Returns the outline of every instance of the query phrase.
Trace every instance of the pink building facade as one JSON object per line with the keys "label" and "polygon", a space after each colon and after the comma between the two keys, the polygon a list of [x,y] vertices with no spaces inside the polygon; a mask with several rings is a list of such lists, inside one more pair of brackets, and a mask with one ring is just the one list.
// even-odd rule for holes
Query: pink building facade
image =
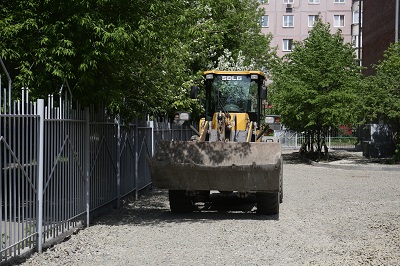
{"label": "pink building facade", "polygon": [[358,1],[350,0],[259,0],[261,8],[265,9],[265,14],[261,20],[262,28],[262,33],[272,33],[273,35],[271,46],[278,48],[278,55],[282,56],[288,53],[292,50],[292,42],[303,40],[308,37],[308,33],[312,28],[316,17],[320,15],[323,22],[331,24],[331,32],[333,33],[340,29],[345,42],[352,42],[356,48],[359,43],[358,41],[359,35],[358,28],[359,16]]}

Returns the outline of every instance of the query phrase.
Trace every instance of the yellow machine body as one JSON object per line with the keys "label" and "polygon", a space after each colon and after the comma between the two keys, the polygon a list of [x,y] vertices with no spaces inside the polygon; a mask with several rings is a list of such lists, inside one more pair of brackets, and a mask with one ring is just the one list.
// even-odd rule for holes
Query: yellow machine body
{"label": "yellow machine body", "polygon": [[[164,141],[158,143],[158,151],[153,158],[148,160],[153,180],[154,186],[170,190],[170,198],[171,210],[182,210],[181,201],[187,195],[194,195],[198,192],[214,190],[225,191],[236,191],[243,195],[253,192],[259,193],[260,197],[259,207],[262,213],[275,214],[280,211],[278,199],[282,202],[282,164],[281,147],[279,142],[263,141],[262,134],[266,126],[263,122],[264,111],[265,77],[261,71],[204,71],[205,81],[206,110],[204,116],[198,123],[198,134],[194,141]],[[185,195],[176,196],[179,191],[185,191]],[[271,199],[265,204],[265,195]]]}

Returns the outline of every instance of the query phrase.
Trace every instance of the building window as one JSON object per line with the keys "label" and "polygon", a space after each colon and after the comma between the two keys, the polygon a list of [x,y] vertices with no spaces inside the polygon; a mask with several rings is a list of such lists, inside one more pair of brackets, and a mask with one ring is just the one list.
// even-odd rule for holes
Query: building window
{"label": "building window", "polygon": [[294,0],[283,0],[283,3],[286,4],[293,4],[294,2]]}
{"label": "building window", "polygon": [[283,43],[282,48],[283,51],[292,51],[293,45],[293,39],[283,39]]}
{"label": "building window", "polygon": [[360,15],[359,11],[353,11],[353,24],[358,24],[359,22],[359,13]]}
{"label": "building window", "polygon": [[308,18],[308,27],[313,27],[318,18],[318,15],[309,15]]}
{"label": "building window", "polygon": [[320,4],[320,0],[308,0],[308,3],[311,4]]}
{"label": "building window", "polygon": [[334,3],[345,3],[345,0],[334,0]]}
{"label": "building window", "polygon": [[269,4],[269,0],[259,0],[257,1],[261,4]]}
{"label": "building window", "polygon": [[283,27],[294,27],[294,16],[292,15],[284,15],[283,18]]}
{"label": "building window", "polygon": [[262,27],[269,27],[269,16],[267,15],[263,16],[262,17],[260,23]]}
{"label": "building window", "polygon": [[344,15],[334,15],[334,27],[344,27],[345,22],[345,18]]}

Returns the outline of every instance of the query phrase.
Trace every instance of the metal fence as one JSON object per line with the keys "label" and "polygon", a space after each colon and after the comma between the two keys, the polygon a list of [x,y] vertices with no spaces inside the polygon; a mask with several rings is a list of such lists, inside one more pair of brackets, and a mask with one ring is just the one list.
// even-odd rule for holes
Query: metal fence
{"label": "metal fence", "polygon": [[[305,134],[292,131],[287,130],[283,131],[277,132],[277,135],[280,139],[281,145],[282,143],[282,148],[291,149],[299,149],[307,140]],[[349,136],[328,136],[326,143],[329,149],[337,149],[350,150],[354,150],[358,139],[357,137]]]}
{"label": "metal fence", "polygon": [[22,90],[20,101],[11,101],[10,89],[0,93],[0,203],[0,232],[1,236],[0,263],[27,252],[36,251],[41,252],[44,245],[72,230],[83,225],[89,225],[93,213],[111,204],[119,208],[120,198],[130,194],[138,195],[139,191],[151,185],[151,179],[145,155],[154,155],[158,140],[184,140],[191,137],[190,129],[175,127],[166,121],[136,121],[130,124],[123,124],[117,116],[106,114],[105,108],[72,108],[72,100],[65,95],[58,101],[51,96],[46,100],[40,99],[34,102],[29,100],[28,90]]}

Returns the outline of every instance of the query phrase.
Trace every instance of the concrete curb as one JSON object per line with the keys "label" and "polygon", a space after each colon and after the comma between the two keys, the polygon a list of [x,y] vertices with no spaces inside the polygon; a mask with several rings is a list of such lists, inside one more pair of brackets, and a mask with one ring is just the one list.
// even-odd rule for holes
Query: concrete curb
{"label": "concrete curb", "polygon": [[[357,170],[378,171],[399,171],[400,173],[400,165],[382,165],[374,163],[368,164],[360,164],[355,161],[354,162],[346,163],[340,163],[340,159],[339,161],[331,162],[332,163],[318,162],[314,161],[298,153],[299,158],[308,164],[317,167],[322,167],[338,169],[351,170]],[[290,154],[290,150],[286,150],[286,154]],[[297,150],[293,150],[292,152],[297,152]]]}
{"label": "concrete curb", "polygon": [[379,171],[400,171],[400,166],[382,166],[374,164],[375,165],[369,165],[349,164],[336,164],[324,163],[316,162],[309,160],[309,164],[310,164],[317,167],[323,167],[340,169],[349,170],[358,170]]}

